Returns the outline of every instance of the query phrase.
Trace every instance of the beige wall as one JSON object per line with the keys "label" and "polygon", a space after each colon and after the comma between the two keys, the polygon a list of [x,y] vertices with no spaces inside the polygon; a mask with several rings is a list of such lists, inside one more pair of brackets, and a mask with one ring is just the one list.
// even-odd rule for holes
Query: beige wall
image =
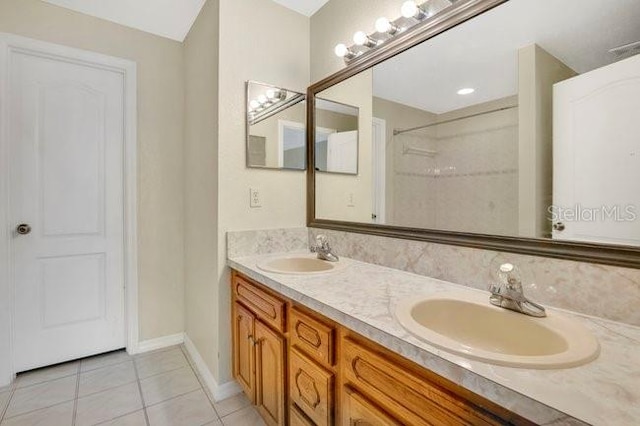
{"label": "beige wall", "polygon": [[[224,159],[219,165],[219,213],[217,279],[218,331],[216,345],[218,359],[207,360],[216,379],[221,384],[231,379],[230,302],[229,270],[226,266],[226,231],[238,230],[304,226],[306,222],[305,172],[299,171],[249,169],[245,168],[245,80],[257,80],[304,93],[309,83],[309,19],[271,1],[257,0],[220,0],[220,44],[219,63],[223,65],[219,71],[219,158]],[[259,187],[262,197],[262,208],[249,208],[249,187]]]}
{"label": "beige wall", "polygon": [[343,132],[357,130],[358,122],[358,118],[354,115],[350,115],[322,109],[316,109],[315,116],[315,121],[316,127],[334,130],[338,132]]}
{"label": "beige wall", "polygon": [[217,297],[216,284],[217,280],[218,232],[218,68],[219,13],[218,2],[209,0],[204,6],[184,43],[185,77],[185,199],[185,331],[207,363],[210,369],[214,369],[217,356],[216,331],[218,324],[216,304]]}
{"label": "beige wall", "polygon": [[138,232],[140,339],[144,340],[183,332],[183,287],[183,152],[182,145],[184,125],[182,44],[34,0],[0,0],[0,32],[4,32],[132,60],[138,65]]}
{"label": "beige wall", "polygon": [[519,150],[519,235],[525,237],[550,238],[551,224],[547,218],[547,209],[552,203],[553,136],[552,132],[553,110],[553,84],[577,75],[574,71],[543,49],[536,45],[532,45],[519,50]]}

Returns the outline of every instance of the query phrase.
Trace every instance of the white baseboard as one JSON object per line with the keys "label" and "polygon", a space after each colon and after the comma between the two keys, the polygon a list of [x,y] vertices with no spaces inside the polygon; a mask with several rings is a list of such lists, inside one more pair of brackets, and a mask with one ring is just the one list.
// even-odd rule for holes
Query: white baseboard
{"label": "white baseboard", "polygon": [[177,333],[179,334],[170,335],[144,341],[138,343],[138,345],[134,348],[127,348],[127,351],[131,354],[139,354],[155,350],[162,349],[167,347],[179,345],[184,343],[185,335],[184,333]]}
{"label": "white baseboard", "polygon": [[199,353],[194,344],[185,332],[184,339],[184,345],[196,368],[205,385],[208,389],[216,402],[220,401],[240,393],[242,388],[234,381],[232,381],[219,385],[211,373],[205,362]]}

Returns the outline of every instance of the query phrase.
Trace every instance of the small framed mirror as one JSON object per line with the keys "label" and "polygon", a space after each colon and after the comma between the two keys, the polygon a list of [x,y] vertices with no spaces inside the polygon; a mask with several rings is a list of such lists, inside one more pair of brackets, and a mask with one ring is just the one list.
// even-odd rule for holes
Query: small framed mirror
{"label": "small framed mirror", "polygon": [[358,160],[359,134],[358,130],[359,108],[351,105],[317,97],[315,101],[315,170],[321,172],[358,175]]}
{"label": "small framed mirror", "polygon": [[246,145],[247,167],[281,169],[306,170],[306,110],[305,95],[301,93],[268,84],[248,81],[246,88]]}

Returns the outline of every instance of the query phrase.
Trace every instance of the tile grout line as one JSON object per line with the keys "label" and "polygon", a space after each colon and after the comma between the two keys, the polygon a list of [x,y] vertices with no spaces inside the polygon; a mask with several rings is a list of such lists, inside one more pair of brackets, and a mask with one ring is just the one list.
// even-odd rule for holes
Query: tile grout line
{"label": "tile grout line", "polygon": [[132,359],[134,370],[135,373],[137,386],[139,391],[141,400],[143,413],[145,418],[146,426],[150,426],[150,423],[145,402],[144,397],[142,390],[141,384],[135,359]]}
{"label": "tile grout line", "polygon": [[[82,399],[88,397],[93,396],[97,394],[133,383],[138,380],[137,376],[132,380],[128,381],[128,382],[115,385],[110,385],[109,387],[103,388],[99,390],[94,390],[88,393],[86,393],[81,396],[78,393],[78,399]],[[116,364],[104,367],[100,367],[105,369],[123,365],[129,362],[131,362],[133,366],[134,370],[135,370],[135,363],[131,360],[124,363]],[[79,373],[81,375],[96,372],[98,369],[94,370],[87,371]]]}
{"label": "tile grout line", "polygon": [[4,421],[6,413],[7,413],[11,402],[12,402],[16,389],[17,385],[17,381],[15,378],[12,384],[11,382],[9,393],[9,397],[5,405],[0,412],[0,424]]}
{"label": "tile grout line", "polygon": [[82,361],[81,360],[78,364],[77,371],[76,385],[75,396],[73,406],[72,421],[72,425],[70,426],[75,426],[76,422],[77,413],[78,401],[79,394],[80,378]]}
{"label": "tile grout line", "polygon": [[[14,388],[11,392],[10,398],[6,406],[5,410],[0,418],[2,422],[3,421],[11,419],[33,413],[39,411],[49,409],[53,407],[74,401],[74,398],[68,399],[37,408],[15,414],[9,417],[7,415],[9,408],[10,404],[13,400],[15,393],[21,390],[27,389],[29,387],[22,388],[18,388],[15,385]],[[71,375],[51,380],[32,386],[43,385],[49,382],[70,378]]]}
{"label": "tile grout line", "polygon": [[93,372],[97,370],[104,369],[102,368],[114,367],[133,360],[135,358],[131,357],[130,359],[127,359],[109,364],[104,365],[87,369],[88,370],[81,371],[81,373],[86,373]]}
{"label": "tile grout line", "polygon": [[195,390],[188,391],[171,397],[154,403],[149,405],[148,408],[151,408],[165,403],[193,393],[197,392],[202,389],[193,389]]}
{"label": "tile grout line", "polygon": [[186,366],[182,366],[161,372],[152,374],[153,375],[146,376],[143,378],[139,378],[140,381],[142,381],[159,376],[165,374],[177,371],[178,370],[188,367],[188,365]]}
{"label": "tile grout line", "polygon": [[219,414],[215,406],[215,404],[212,400],[213,395],[210,397],[208,392],[203,382],[200,377],[199,372],[195,369],[191,358],[186,350],[186,348],[183,344],[178,346],[187,360],[188,364],[195,376],[197,380],[201,387],[201,389],[205,394],[216,416],[218,421],[222,422],[222,418]]}

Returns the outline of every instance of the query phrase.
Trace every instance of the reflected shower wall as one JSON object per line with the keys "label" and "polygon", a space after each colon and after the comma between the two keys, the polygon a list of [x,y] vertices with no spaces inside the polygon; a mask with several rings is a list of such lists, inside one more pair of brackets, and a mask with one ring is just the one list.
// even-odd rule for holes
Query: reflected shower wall
{"label": "reflected shower wall", "polygon": [[518,235],[518,109],[512,98],[496,102],[436,116],[436,121],[421,129],[396,131],[392,143],[394,159],[394,201],[397,207],[391,220],[393,224],[402,226],[506,235]]}

